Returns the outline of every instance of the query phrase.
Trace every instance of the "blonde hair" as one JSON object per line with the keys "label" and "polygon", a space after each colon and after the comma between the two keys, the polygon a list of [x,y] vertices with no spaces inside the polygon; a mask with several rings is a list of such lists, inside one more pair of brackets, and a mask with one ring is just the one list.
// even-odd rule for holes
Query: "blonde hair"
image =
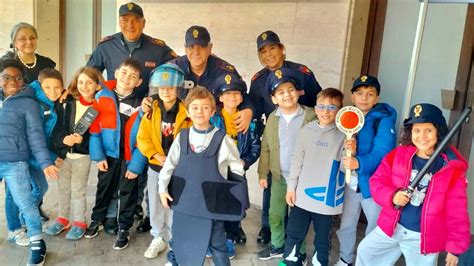
{"label": "blonde hair", "polygon": [[99,84],[103,83],[104,81],[102,74],[96,69],[92,67],[86,67],[82,67],[81,68],[77,70],[72,79],[72,80],[67,89],[70,94],[75,98],[78,99],[80,95],[80,94],[77,88],[77,84],[78,78],[81,74],[85,74],[86,75],[96,83]]}
{"label": "blonde hair", "polygon": [[207,99],[211,102],[211,106],[215,111],[216,107],[216,103],[214,95],[207,89],[201,86],[197,86],[189,91],[184,101],[184,103],[187,111],[188,110],[191,103],[195,100],[202,99]]}

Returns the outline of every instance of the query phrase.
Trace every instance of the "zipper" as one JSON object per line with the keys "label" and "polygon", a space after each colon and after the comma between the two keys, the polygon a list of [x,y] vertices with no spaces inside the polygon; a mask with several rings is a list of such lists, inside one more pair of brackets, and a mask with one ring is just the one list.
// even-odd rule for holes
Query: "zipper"
{"label": "zipper", "polygon": [[[406,176],[404,187],[407,187],[410,181],[411,172],[412,166],[412,162],[414,155],[415,157],[416,152],[416,150],[410,157],[409,163],[407,165],[407,169],[406,174],[407,172],[407,178]],[[401,209],[399,209],[398,211],[397,209],[397,214],[396,218],[392,227],[394,232],[396,228],[396,226],[400,218],[401,214]]]}

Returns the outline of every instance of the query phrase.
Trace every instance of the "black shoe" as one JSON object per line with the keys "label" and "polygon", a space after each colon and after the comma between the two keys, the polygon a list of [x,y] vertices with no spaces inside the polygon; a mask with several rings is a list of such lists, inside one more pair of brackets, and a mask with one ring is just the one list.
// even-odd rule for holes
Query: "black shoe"
{"label": "black shoe", "polygon": [[139,220],[143,220],[144,214],[144,213],[143,209],[141,205],[136,205],[136,208],[134,214],[135,219],[141,221]]}
{"label": "black shoe", "polygon": [[126,248],[128,247],[129,239],[129,234],[128,230],[119,230],[117,238],[113,246],[113,249],[117,250],[121,250]]}
{"label": "black shoe", "polygon": [[136,227],[137,232],[143,233],[147,232],[151,230],[150,220],[148,216],[145,217],[145,218],[138,223],[137,228]]}
{"label": "black shoe", "polygon": [[40,205],[38,208],[41,219],[42,222],[49,221],[49,216],[44,211]]}
{"label": "black shoe", "polygon": [[107,234],[112,235],[117,235],[118,227],[117,223],[117,219],[115,218],[107,218],[104,224],[104,230]]}
{"label": "black shoe", "polygon": [[43,265],[46,255],[46,246],[44,240],[40,239],[42,240],[31,241],[30,244],[30,256],[27,265]]}
{"label": "black shoe", "polygon": [[242,228],[243,227],[239,227],[239,231],[238,234],[235,239],[236,244],[245,244],[247,240],[246,235]]}
{"label": "black shoe", "polygon": [[260,260],[269,260],[273,258],[281,258],[283,257],[284,249],[283,247],[278,248],[274,247],[271,245],[269,245],[259,252],[258,251],[257,258]]}
{"label": "black shoe", "polygon": [[84,235],[85,238],[93,238],[97,236],[99,231],[103,229],[103,225],[100,222],[92,221],[90,225],[88,226]]}
{"label": "black shoe", "polygon": [[269,227],[262,227],[262,228],[259,233],[257,240],[257,244],[258,243],[262,245],[266,245],[270,242],[271,238],[271,232]]}

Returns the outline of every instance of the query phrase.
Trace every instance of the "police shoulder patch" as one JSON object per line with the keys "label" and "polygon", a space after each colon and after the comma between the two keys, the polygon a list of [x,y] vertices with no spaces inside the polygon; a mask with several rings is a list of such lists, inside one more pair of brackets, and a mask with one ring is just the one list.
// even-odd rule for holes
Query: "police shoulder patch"
{"label": "police shoulder patch", "polygon": [[111,35],[107,36],[106,36],[102,38],[99,42],[100,43],[102,43],[110,40],[113,39],[113,36]]}
{"label": "police shoulder patch", "polygon": [[299,71],[305,74],[309,74],[308,75],[312,73],[311,70],[306,66],[302,65],[298,68],[298,72]]}
{"label": "police shoulder patch", "polygon": [[223,60],[218,60],[217,63],[217,67],[221,68],[221,69],[225,70],[230,73],[234,73],[235,71],[235,67]]}
{"label": "police shoulder patch", "polygon": [[150,37],[150,42],[157,45],[162,46],[166,45],[164,44],[166,43],[162,40],[157,38]]}
{"label": "police shoulder patch", "polygon": [[254,75],[251,80],[254,81],[257,79],[264,73],[266,69],[265,68],[261,70],[254,74]]}

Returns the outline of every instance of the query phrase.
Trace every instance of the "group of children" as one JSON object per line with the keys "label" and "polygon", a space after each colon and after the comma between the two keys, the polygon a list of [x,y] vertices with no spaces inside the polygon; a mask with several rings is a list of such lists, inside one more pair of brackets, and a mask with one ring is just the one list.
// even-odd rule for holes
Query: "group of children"
{"label": "group of children", "polygon": [[[396,148],[396,111],[387,104],[379,102],[380,85],[376,78],[364,75],[355,80],[351,97],[353,104],[365,115],[365,124],[355,138],[348,140],[335,126],[336,114],[343,105],[343,95],[339,89],[327,88],[318,93],[314,109],[297,103],[302,88],[298,72],[284,67],[273,71],[267,81],[271,90],[271,98],[277,108],[267,119],[261,141],[254,121],[246,132],[239,132],[233,122],[245,95],[245,85],[239,77],[230,74],[219,77],[223,84],[214,92],[201,87],[192,88],[185,99],[178,99],[178,91],[184,85],[184,74],[180,68],[170,63],[159,66],[151,73],[149,86],[152,101],[143,101],[133,92],[141,83],[141,65],[132,59],[126,59],[115,72],[115,81],[105,81],[95,68],[83,67],[77,71],[65,94],[61,74],[53,69],[43,69],[38,82],[25,86],[22,82],[22,65],[10,60],[0,63],[1,85],[0,173],[7,186],[7,194],[17,206],[17,213],[7,212],[9,238],[19,243],[24,231],[18,217],[24,217],[31,248],[30,264],[43,263],[47,248],[41,236],[41,228],[35,195],[46,192],[37,180],[45,177],[58,178],[58,217],[45,229],[48,235],[58,235],[69,228],[66,239],[94,238],[107,222],[108,213],[115,210],[118,228],[114,249],[121,250],[128,246],[129,234],[138,200],[138,179],[147,171],[149,214],[153,239],[143,256],[153,259],[169,245],[168,261],[173,265],[202,264],[206,256],[212,256],[215,265],[228,265],[235,254],[234,244],[240,233],[240,223],[249,205],[245,171],[260,158],[258,165],[259,184],[263,188],[269,187],[267,176],[272,175],[269,217],[272,243],[257,254],[259,259],[283,258],[283,265],[302,265],[306,259],[305,238],[311,222],[315,231],[313,265],[328,265],[334,216],[341,215],[341,224],[337,234],[340,244],[338,265],[349,265],[355,262],[356,231],[361,208],[367,219],[366,237],[358,247],[356,263],[362,265],[393,265],[403,252],[409,265],[435,265],[438,252],[448,251],[447,264],[455,265],[459,254],[466,250],[470,242],[469,223],[466,194],[466,162],[453,146],[446,148],[417,188],[417,195],[409,196],[403,190],[426,162],[446,133],[447,125],[440,110],[431,104],[419,104],[412,107],[409,118],[404,122],[402,146]],[[96,196],[89,225],[87,225],[85,195],[91,161],[95,161],[99,170]],[[86,133],[79,134],[76,125],[90,108],[99,112]],[[351,182],[344,184],[344,169],[351,169]],[[353,157],[344,156],[344,150],[350,150]],[[41,110],[35,104],[33,98],[40,103]],[[34,156],[36,162],[27,162]]]}

